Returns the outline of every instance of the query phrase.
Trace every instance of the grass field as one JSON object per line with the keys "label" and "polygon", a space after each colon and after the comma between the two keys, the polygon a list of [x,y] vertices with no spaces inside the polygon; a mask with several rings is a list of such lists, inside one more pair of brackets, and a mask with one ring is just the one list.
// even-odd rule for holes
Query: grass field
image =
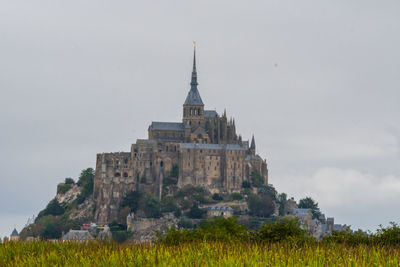
{"label": "grass field", "polygon": [[400,266],[400,248],[394,247],[364,246],[347,246],[336,244],[313,244],[296,246],[288,243],[263,244],[204,242],[183,244],[178,246],[166,245],[150,245],[120,244],[105,242],[91,242],[86,244],[72,243],[35,242],[29,243],[17,242],[0,243],[0,266],[336,266]]}

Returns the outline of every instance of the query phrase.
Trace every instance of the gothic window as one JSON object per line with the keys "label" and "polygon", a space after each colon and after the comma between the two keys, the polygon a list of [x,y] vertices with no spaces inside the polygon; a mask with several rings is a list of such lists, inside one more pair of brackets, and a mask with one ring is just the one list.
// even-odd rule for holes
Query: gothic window
{"label": "gothic window", "polygon": [[115,163],[117,165],[119,165],[119,160],[116,160]]}
{"label": "gothic window", "polygon": [[128,164],[128,159],[125,159],[124,162],[124,164]]}
{"label": "gothic window", "polygon": [[198,115],[200,115],[201,111],[200,113],[200,108],[198,108]]}
{"label": "gothic window", "polygon": [[168,152],[168,146],[166,146],[166,152]]}
{"label": "gothic window", "polygon": [[190,109],[190,114],[191,116],[193,111],[191,107]]}
{"label": "gothic window", "polygon": [[164,162],[162,160],[160,163],[160,167],[163,167],[164,166]]}
{"label": "gothic window", "polygon": [[124,172],[123,177],[128,177],[128,173],[126,172]]}

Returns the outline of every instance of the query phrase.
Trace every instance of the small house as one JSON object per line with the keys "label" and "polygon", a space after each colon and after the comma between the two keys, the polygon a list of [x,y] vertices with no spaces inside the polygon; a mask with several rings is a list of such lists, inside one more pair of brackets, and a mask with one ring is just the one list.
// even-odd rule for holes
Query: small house
{"label": "small house", "polygon": [[207,216],[210,217],[222,217],[227,218],[233,216],[233,210],[231,207],[227,206],[212,206],[207,208]]}
{"label": "small house", "polygon": [[72,241],[83,242],[87,241],[94,240],[93,236],[86,230],[71,230],[66,234],[62,237],[63,242],[64,241]]}

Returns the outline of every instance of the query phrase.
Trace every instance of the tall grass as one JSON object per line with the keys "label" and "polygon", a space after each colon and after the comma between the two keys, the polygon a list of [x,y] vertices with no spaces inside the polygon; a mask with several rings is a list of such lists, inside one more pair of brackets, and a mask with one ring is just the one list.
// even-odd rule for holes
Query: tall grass
{"label": "tall grass", "polygon": [[67,243],[57,242],[8,242],[0,245],[0,266],[289,266],[396,266],[400,265],[400,248],[395,246],[362,245],[354,246],[348,246],[343,244],[325,243],[306,243],[299,245],[287,242],[267,243],[263,244],[246,242],[191,242],[178,245],[154,244],[141,245],[129,243],[122,245],[110,242],[101,242],[95,241],[83,244],[71,242]]}

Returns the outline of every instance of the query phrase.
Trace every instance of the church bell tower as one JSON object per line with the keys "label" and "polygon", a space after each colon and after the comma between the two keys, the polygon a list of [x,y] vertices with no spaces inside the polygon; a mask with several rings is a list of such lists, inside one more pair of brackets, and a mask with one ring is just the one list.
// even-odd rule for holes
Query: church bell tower
{"label": "church bell tower", "polygon": [[196,47],[194,44],[194,49],[193,68],[191,78],[191,84],[190,82],[191,87],[186,99],[183,105],[183,122],[185,126],[190,126],[190,128],[195,129],[200,126],[204,128],[205,124],[204,115],[204,105],[199,93],[197,86],[198,86],[197,78],[196,61]]}

